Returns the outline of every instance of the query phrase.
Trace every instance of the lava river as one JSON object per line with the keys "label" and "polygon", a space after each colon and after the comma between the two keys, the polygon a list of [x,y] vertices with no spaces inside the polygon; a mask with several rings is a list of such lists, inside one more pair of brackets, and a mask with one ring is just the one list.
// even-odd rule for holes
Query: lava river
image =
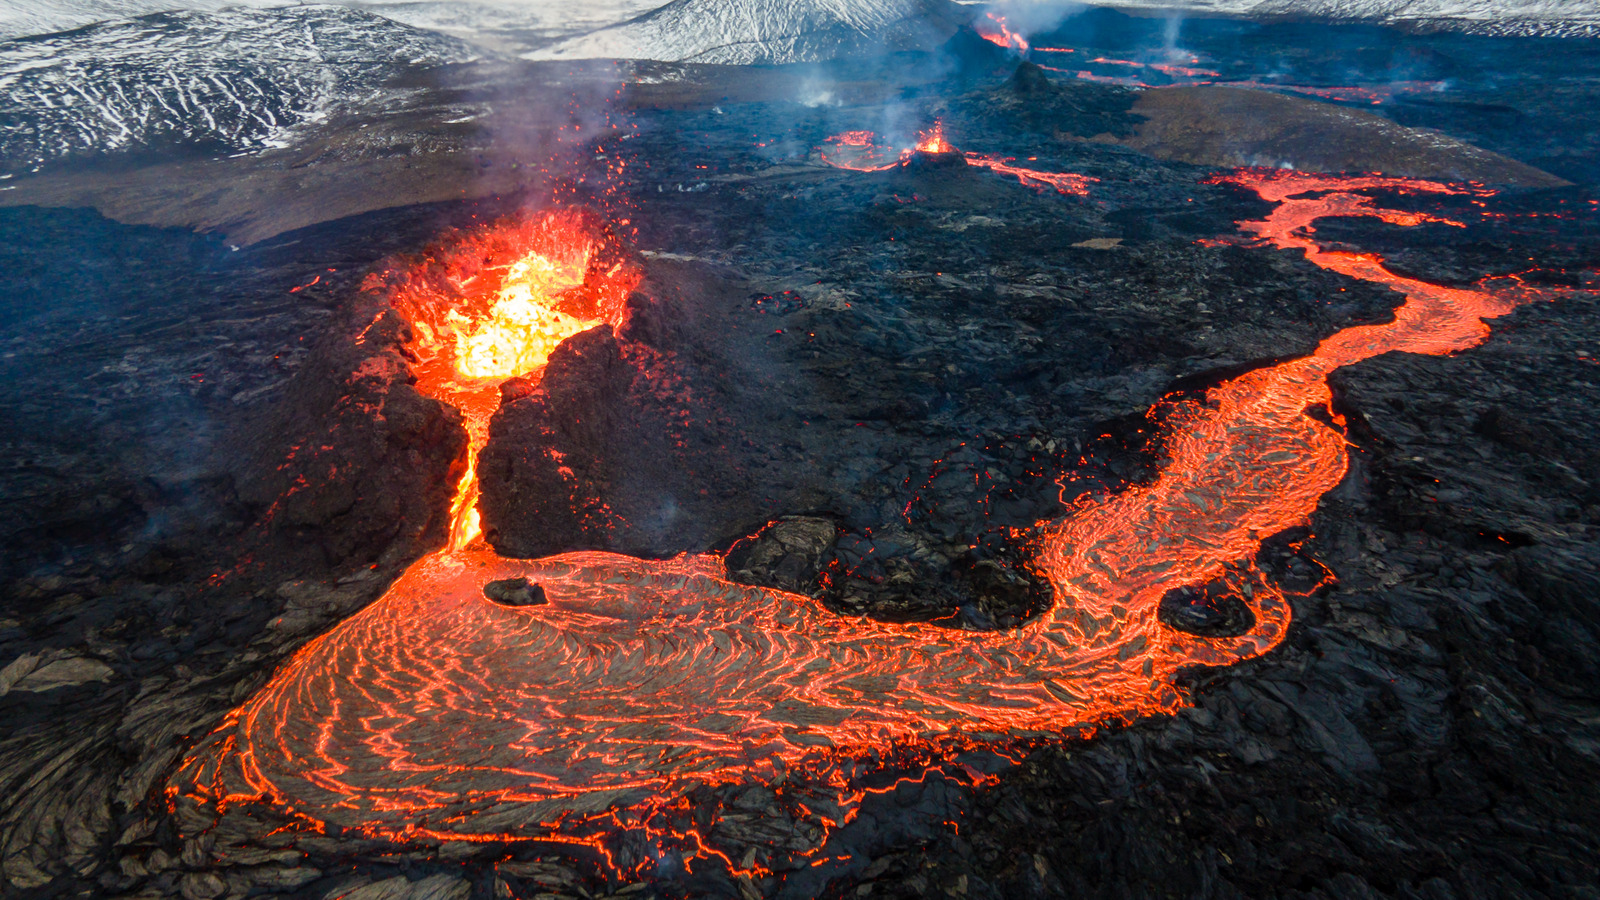
{"label": "lava river", "polygon": [[[1417,181],[1246,170],[1219,176],[1279,204],[1269,217],[1240,227],[1274,247],[1300,249],[1315,264],[1404,293],[1393,322],[1348,328],[1324,340],[1313,354],[1225,381],[1198,402],[1174,404],[1164,421],[1166,466],[1152,482],[1068,510],[1065,518],[1045,524],[1035,565],[1056,591],[1052,609],[1018,630],[983,633],[839,617],[806,596],[733,584],[712,554],[655,561],[589,551],[533,560],[500,558],[459,528],[451,546],[418,561],[374,604],[300,650],[185,763],[172,792],[200,803],[263,802],[308,821],[396,839],[505,840],[553,834],[563,818],[673,801],[700,785],[769,779],[815,760],[847,758],[887,747],[1001,740],[1025,734],[1071,734],[1093,724],[1176,710],[1185,701],[1172,682],[1182,666],[1227,664],[1267,652],[1282,640],[1291,615],[1285,597],[1250,565],[1262,538],[1302,524],[1347,471],[1346,442],[1330,404],[1329,372],[1388,351],[1449,354],[1483,342],[1485,323],[1536,296],[1513,281],[1450,289],[1397,276],[1375,256],[1320,249],[1308,235],[1313,221],[1328,216],[1374,216],[1401,226],[1439,219],[1377,208],[1361,189],[1461,193],[1469,189]],[[527,267],[479,272],[473,310],[453,320],[422,290],[439,279],[410,279],[392,300],[414,317],[456,325],[424,330],[420,383],[440,397],[483,397],[497,381],[467,376],[537,367],[564,330],[611,319],[636,278],[603,244],[568,237],[559,253],[546,246]],[[1254,627],[1238,638],[1204,638],[1170,629],[1156,615],[1167,590],[1231,578],[1254,615]],[[578,309],[561,319],[527,308],[517,314],[547,341],[542,351],[500,346],[487,369],[472,369],[471,354],[508,296]],[[485,583],[518,576],[542,584],[549,604],[510,608],[485,599]]]}

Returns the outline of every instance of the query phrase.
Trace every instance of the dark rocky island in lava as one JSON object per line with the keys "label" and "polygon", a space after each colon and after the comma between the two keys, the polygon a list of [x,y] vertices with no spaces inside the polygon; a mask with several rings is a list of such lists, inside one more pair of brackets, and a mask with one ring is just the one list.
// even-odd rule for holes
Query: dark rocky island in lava
{"label": "dark rocky island in lava", "polygon": [[0,277],[7,289],[0,361],[0,533],[0,891],[6,897],[590,898],[595,897],[1588,897],[1600,862],[1600,425],[1599,52],[1580,18],[1347,22],[1289,4],[1271,21],[952,3],[677,1],[577,23],[412,5],[178,10],[94,25],[68,3],[17,17],[80,29],[0,41]]}

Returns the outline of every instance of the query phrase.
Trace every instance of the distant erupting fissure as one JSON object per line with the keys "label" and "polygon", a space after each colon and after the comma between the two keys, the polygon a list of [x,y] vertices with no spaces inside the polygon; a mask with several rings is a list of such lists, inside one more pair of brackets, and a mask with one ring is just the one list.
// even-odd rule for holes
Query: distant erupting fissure
{"label": "distant erupting fissure", "polygon": [[[1143,61],[1096,56],[1085,60],[1075,56],[1063,58],[1066,54],[1077,54],[1076,48],[1035,47],[1028,57],[1042,70],[1073,76],[1076,80],[1143,89],[1156,89],[1213,85],[1297,94],[1340,103],[1379,105],[1391,103],[1398,97],[1441,93],[1448,89],[1449,81],[1388,79],[1383,84],[1342,86],[1302,84],[1286,81],[1280,77],[1256,78],[1230,77],[1219,71],[1200,67],[1201,57],[1184,51],[1166,51],[1163,61]],[[1054,64],[1068,61],[1100,69],[1070,68]]]}
{"label": "distant erupting fissure", "polygon": [[834,167],[867,172],[887,171],[908,165],[921,158],[947,158],[964,160],[967,165],[986,169],[1016,178],[1025,185],[1051,188],[1065,195],[1087,196],[1090,185],[1099,179],[1072,173],[1049,172],[1013,165],[1015,159],[998,155],[962,151],[955,147],[945,135],[942,122],[936,121],[930,129],[918,133],[917,140],[912,146],[898,149],[881,141],[875,132],[864,130],[846,132],[828,137],[819,153],[821,160]]}
{"label": "distant erupting fissure", "polygon": [[1022,35],[1012,29],[1005,17],[992,12],[986,12],[984,16],[973,21],[973,27],[981,37],[995,45],[1025,54],[1030,48],[1028,40]]}
{"label": "distant erupting fissure", "polygon": [[[1266,219],[1241,224],[1244,232],[1335,272],[1394,288],[1406,297],[1391,322],[1342,329],[1305,356],[1223,382],[1199,400],[1163,404],[1164,466],[1155,479],[1112,496],[1086,499],[1060,519],[1042,523],[1034,565],[1056,593],[1052,609],[1018,629],[983,633],[840,617],[807,596],[731,583],[714,554],[657,561],[586,551],[533,560],[503,559],[473,541],[470,464],[449,546],[416,562],[371,606],[303,648],[189,757],[172,783],[173,802],[287,813],[305,829],[341,828],[396,841],[537,841],[587,844],[624,871],[643,872],[656,858],[614,859],[606,829],[632,828],[690,858],[720,857],[731,868],[760,869],[761,860],[735,862],[715,848],[710,825],[682,811],[685,797],[702,786],[755,781],[786,791],[803,782],[833,793],[821,825],[834,826],[853,817],[863,793],[851,762],[894,748],[926,748],[927,756],[1041,734],[1070,735],[1184,705],[1174,676],[1194,664],[1225,665],[1269,651],[1281,641],[1291,616],[1285,594],[1253,565],[1263,538],[1303,524],[1346,471],[1346,439],[1330,406],[1329,372],[1388,351],[1448,354],[1483,342],[1490,319],[1540,295],[1511,278],[1450,289],[1395,275],[1374,255],[1320,249],[1308,234],[1319,217],[1361,215],[1404,226],[1444,219],[1380,208],[1362,189],[1458,194],[1470,189],[1412,180],[1244,170],[1218,176],[1278,205]],[[639,276],[603,225],[585,213],[561,212],[487,228],[367,282],[417,325],[418,386],[462,410],[478,448],[502,378],[538,368],[561,339],[594,324],[617,322]],[[1166,592],[1220,580],[1231,580],[1254,619],[1243,635],[1209,639],[1169,628],[1156,614]],[[512,607],[485,598],[486,584],[521,579],[541,587],[547,604]],[[935,153],[948,146],[938,130],[923,140]]]}

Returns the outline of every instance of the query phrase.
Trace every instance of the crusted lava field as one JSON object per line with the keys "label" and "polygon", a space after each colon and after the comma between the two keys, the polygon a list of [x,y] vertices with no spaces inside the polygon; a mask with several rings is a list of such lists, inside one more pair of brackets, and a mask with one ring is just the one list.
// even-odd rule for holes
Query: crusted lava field
{"label": "crusted lava field", "polygon": [[60,299],[5,324],[7,591],[0,617],[0,787],[0,867],[9,894],[219,897],[970,896],[1583,897],[1600,854],[1600,821],[1585,791],[1600,775],[1595,668],[1600,657],[1600,460],[1599,217],[1593,192],[1510,159],[1442,140],[1426,164],[1478,182],[1361,174],[1413,156],[1355,138],[1336,147],[1354,173],[1328,176],[1141,154],[1135,93],[1009,66],[858,103],[731,102],[722,82],[645,83],[607,95],[603,124],[558,178],[514,194],[369,211],[246,245],[37,206],[0,210],[13,295]]}

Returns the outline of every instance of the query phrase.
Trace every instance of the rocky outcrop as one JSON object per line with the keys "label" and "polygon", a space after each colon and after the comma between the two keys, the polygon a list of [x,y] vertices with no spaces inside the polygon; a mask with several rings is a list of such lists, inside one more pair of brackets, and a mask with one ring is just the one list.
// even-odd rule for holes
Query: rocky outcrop
{"label": "rocky outcrop", "polygon": [[263,474],[242,486],[243,495],[266,510],[265,521],[278,551],[291,558],[314,552],[319,558],[316,565],[340,568],[385,560],[409,559],[443,542],[448,526],[448,506],[464,467],[466,434],[457,411],[414,390],[405,345],[412,337],[410,325],[397,311],[375,297],[364,295],[351,306],[297,374],[257,438],[258,462],[251,471]]}
{"label": "rocky outcrop", "polygon": [[760,488],[754,483],[746,454],[721,452],[731,439],[729,408],[748,408],[763,379],[747,382],[734,373],[713,377],[695,345],[683,343],[686,326],[674,323],[686,310],[638,292],[629,299],[628,318],[616,332],[604,325],[567,340],[553,353],[534,391],[504,403],[492,422],[490,436],[478,467],[484,496],[480,504],[487,539],[503,555],[534,557],[572,549],[606,549],[651,556],[705,548],[729,541],[773,515],[792,495]]}

